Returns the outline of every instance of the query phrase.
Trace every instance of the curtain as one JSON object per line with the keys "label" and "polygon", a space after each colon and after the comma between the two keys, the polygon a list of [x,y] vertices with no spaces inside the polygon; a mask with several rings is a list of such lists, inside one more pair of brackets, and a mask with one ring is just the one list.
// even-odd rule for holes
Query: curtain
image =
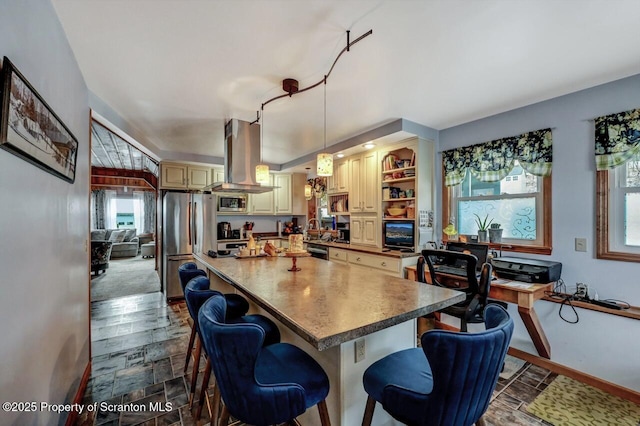
{"label": "curtain", "polygon": [[156,204],[156,200],[155,193],[150,191],[144,191],[144,209],[143,232],[146,233],[155,233]]}
{"label": "curtain", "polygon": [[117,211],[116,196],[117,192],[112,190],[105,190],[105,198],[104,202],[105,208],[104,225],[106,229],[113,229],[117,228]]}
{"label": "curtain", "polygon": [[91,225],[92,229],[105,229],[105,190],[100,189],[98,190],[92,190],[91,197]]}
{"label": "curtain", "polygon": [[625,163],[634,156],[640,152],[640,108],[619,113],[599,117],[595,119],[595,152],[596,166],[597,170],[603,170],[612,169]]}
{"label": "curtain", "polygon": [[551,129],[542,129],[511,137],[504,138],[470,146],[458,148],[443,152],[443,165],[445,172],[445,186],[454,186],[463,182],[468,169],[479,181],[492,182],[500,181],[510,173],[514,166],[514,161],[518,160],[521,166],[530,173],[539,176],[550,176],[552,167],[552,134]]}
{"label": "curtain", "polygon": [[144,207],[144,191],[133,191],[133,203],[134,225],[137,233],[143,233],[144,229],[144,213],[143,215]]}

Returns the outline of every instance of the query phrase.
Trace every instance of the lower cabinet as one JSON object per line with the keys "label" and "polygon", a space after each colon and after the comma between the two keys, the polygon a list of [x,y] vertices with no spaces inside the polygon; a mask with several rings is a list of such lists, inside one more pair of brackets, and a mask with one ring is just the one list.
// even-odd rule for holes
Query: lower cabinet
{"label": "lower cabinet", "polygon": [[357,244],[373,246],[378,246],[381,233],[378,216],[367,216],[351,215],[350,220],[350,244]]}
{"label": "lower cabinet", "polygon": [[359,251],[342,249],[329,247],[329,260],[336,263],[345,264],[358,265],[387,275],[399,277],[404,277],[404,267],[415,263],[418,258],[398,258],[373,254],[365,253]]}

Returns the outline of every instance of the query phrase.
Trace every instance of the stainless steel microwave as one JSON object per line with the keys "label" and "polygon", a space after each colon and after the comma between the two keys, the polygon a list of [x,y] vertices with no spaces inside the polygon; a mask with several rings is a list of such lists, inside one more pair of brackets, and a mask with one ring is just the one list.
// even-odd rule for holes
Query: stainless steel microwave
{"label": "stainless steel microwave", "polygon": [[247,212],[247,194],[230,194],[226,195],[218,195],[218,212]]}

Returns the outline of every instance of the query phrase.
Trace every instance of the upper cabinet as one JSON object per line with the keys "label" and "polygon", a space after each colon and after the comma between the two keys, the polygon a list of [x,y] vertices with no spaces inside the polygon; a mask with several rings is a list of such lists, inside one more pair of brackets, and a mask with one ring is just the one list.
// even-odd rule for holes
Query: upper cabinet
{"label": "upper cabinet", "polygon": [[327,178],[327,194],[344,193],[349,191],[349,158],[345,158],[334,162],[334,168],[333,175]]}
{"label": "upper cabinet", "polygon": [[211,170],[212,176],[212,183],[215,183],[224,182],[224,169],[222,168],[214,168]]}
{"label": "upper cabinet", "polygon": [[378,184],[378,153],[369,151],[361,155],[350,158],[349,189],[349,211],[352,213],[374,213],[378,211],[378,195],[379,191]]}
{"label": "upper cabinet", "polygon": [[[251,194],[249,199],[249,203],[250,207],[249,214],[259,214],[272,215],[274,212],[274,191],[270,191],[259,194]],[[273,187],[274,178],[273,174],[269,174],[269,181],[268,185]]]}
{"label": "upper cabinet", "polygon": [[191,189],[200,190],[212,183],[211,178],[211,168],[204,166],[200,166],[184,164],[161,162],[161,181],[160,185],[161,189]]}
{"label": "upper cabinet", "polygon": [[304,197],[304,186],[306,183],[306,175],[298,173],[291,174],[285,173],[271,173],[269,186],[275,186],[274,190],[259,194],[250,194],[250,204],[251,208],[248,214],[263,215],[306,215],[306,201]]}

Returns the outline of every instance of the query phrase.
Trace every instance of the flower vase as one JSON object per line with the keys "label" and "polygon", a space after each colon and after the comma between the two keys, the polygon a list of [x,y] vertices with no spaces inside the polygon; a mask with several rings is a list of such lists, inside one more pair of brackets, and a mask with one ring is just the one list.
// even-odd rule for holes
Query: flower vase
{"label": "flower vase", "polygon": [[489,241],[492,243],[501,243],[503,229],[497,228],[495,229],[489,229]]}
{"label": "flower vase", "polygon": [[488,234],[487,230],[478,230],[478,242],[488,242]]}

